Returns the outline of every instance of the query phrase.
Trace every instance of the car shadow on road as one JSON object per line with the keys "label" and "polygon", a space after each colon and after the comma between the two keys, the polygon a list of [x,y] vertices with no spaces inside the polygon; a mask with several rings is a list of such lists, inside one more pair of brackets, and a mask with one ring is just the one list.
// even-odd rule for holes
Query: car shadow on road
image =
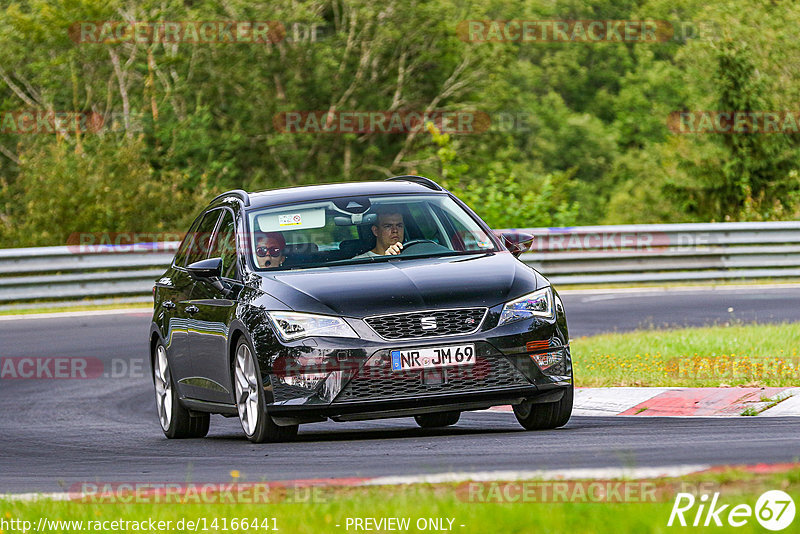
{"label": "car shadow on road", "polygon": [[[489,427],[476,427],[477,421],[472,420],[462,424],[450,427],[433,429],[424,429],[413,426],[413,422],[406,427],[395,423],[388,429],[386,424],[377,423],[367,426],[362,423],[355,427],[347,428],[343,423],[319,423],[302,425],[296,438],[291,443],[335,442],[442,437],[453,437],[483,435],[492,435],[527,434],[543,437],[557,432],[562,434],[578,428],[583,425],[570,423],[565,427],[552,430],[529,432],[517,425],[516,421],[503,422],[493,421]],[[232,441],[247,441],[245,435],[239,431],[220,434],[212,434],[206,437],[207,440]],[[326,425],[327,428],[314,428],[315,425]]]}

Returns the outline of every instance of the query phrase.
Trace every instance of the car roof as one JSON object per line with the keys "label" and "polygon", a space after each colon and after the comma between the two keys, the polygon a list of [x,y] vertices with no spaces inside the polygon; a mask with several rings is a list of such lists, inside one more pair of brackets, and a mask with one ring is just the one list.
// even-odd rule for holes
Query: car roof
{"label": "car roof", "polygon": [[301,202],[353,196],[371,195],[408,194],[447,194],[442,190],[434,190],[427,186],[409,181],[394,180],[390,181],[351,182],[293,187],[248,193],[250,205],[247,209],[253,209]]}

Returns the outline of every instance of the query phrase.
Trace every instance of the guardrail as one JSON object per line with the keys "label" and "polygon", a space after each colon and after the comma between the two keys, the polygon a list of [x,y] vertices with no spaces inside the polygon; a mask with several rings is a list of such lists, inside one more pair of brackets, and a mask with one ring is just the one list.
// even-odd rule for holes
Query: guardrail
{"label": "guardrail", "polygon": [[145,243],[120,247],[110,246],[93,246],[89,251],[76,246],[65,246],[10,249],[0,249],[0,302],[18,302],[36,300],[59,300],[92,297],[142,296],[150,294],[155,279],[162,274],[171,261],[177,247],[177,242]]}
{"label": "guardrail", "polygon": [[547,276],[555,284],[593,284],[692,281],[800,277],[800,221],[784,222],[671,224],[667,225],[624,225],[520,230],[533,234],[535,238],[531,253],[522,254],[521,259]]}
{"label": "guardrail", "polygon": [[[667,282],[800,277],[800,221],[787,222],[596,226],[586,227],[518,229],[536,236],[531,250],[521,256],[522,261],[543,273],[555,284],[593,285],[615,283]],[[99,297],[148,296],[154,281],[168,265],[177,247],[177,242],[130,245],[82,248],[73,246],[45,247],[0,250],[0,303],[40,300],[57,300]]]}

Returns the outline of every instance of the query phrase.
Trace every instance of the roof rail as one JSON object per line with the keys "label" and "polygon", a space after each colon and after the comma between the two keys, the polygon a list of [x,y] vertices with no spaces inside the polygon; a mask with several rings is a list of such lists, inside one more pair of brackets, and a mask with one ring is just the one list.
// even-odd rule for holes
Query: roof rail
{"label": "roof rail", "polygon": [[231,196],[235,196],[241,199],[246,207],[250,205],[250,201],[248,193],[246,191],[239,189],[234,189],[221,194],[214,198],[211,202],[212,203],[224,197]]}
{"label": "roof rail", "polygon": [[386,181],[407,181],[419,184],[429,188],[436,191],[444,191],[444,189],[431,179],[424,177],[413,175],[401,175],[403,176],[398,176],[387,178]]}

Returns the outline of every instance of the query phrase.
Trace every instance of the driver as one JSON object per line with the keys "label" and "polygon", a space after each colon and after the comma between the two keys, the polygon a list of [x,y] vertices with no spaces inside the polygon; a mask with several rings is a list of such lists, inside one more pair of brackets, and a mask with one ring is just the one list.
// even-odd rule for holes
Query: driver
{"label": "driver", "polygon": [[389,209],[378,211],[377,223],[371,227],[373,233],[376,237],[376,246],[371,250],[357,256],[353,259],[366,258],[387,255],[399,255],[403,248],[404,230],[403,216],[400,212]]}

